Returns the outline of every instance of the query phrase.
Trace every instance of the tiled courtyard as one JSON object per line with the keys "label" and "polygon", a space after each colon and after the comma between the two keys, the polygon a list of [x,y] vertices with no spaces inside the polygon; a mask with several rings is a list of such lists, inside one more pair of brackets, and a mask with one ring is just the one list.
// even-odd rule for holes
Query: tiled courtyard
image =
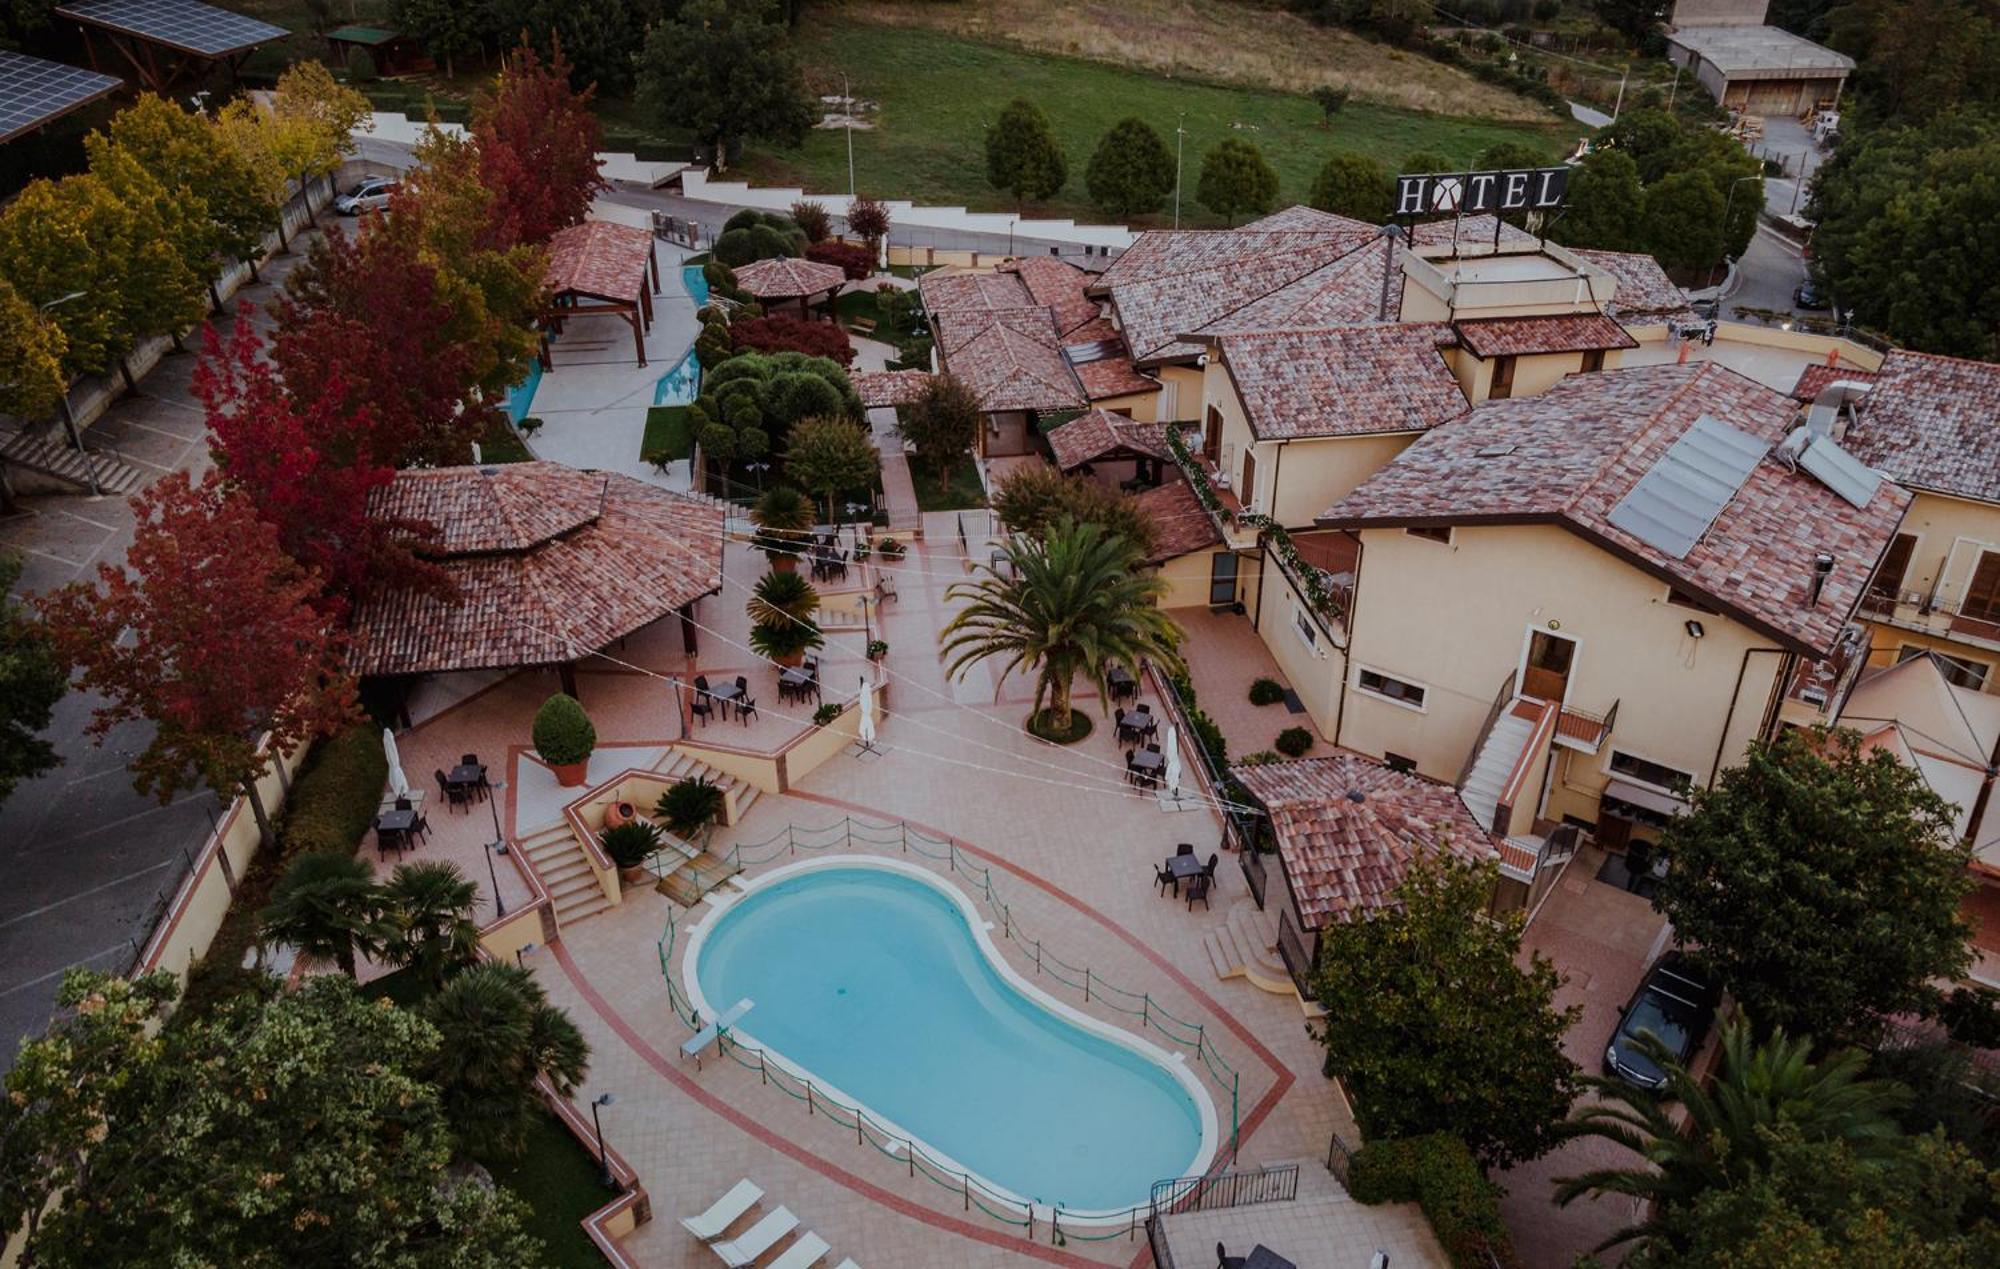
{"label": "tiled courtyard", "polygon": [[[718,830],[717,849],[855,819],[956,839],[964,860],[988,867],[1008,918],[1061,958],[1197,1024],[1235,1072],[1242,1166],[1295,1161],[1322,1171],[1330,1133],[1357,1135],[1320,1067],[1297,1000],[1213,975],[1201,939],[1249,895],[1232,856],[1224,859],[1213,907],[1192,909],[1153,887],[1153,867],[1184,841],[1209,854],[1222,836],[1211,810],[1171,811],[1128,786],[1108,722],[1076,747],[1051,747],[1022,733],[1033,685],[975,666],[965,682],[948,682],[936,652],[936,632],[949,615],[945,589],[965,575],[956,537],[935,536],[891,567],[899,595],[870,626],[892,646],[885,663],[888,709],[877,754],[840,753],[783,794],[762,796],[740,824]],[[611,1091],[605,1131],[649,1189],[655,1216],[623,1243],[637,1263],[667,1266],[713,1263],[677,1219],[700,1210],[742,1176],[751,1178],[834,1246],[867,1268],[1042,1262],[1128,1264],[1146,1255],[1143,1229],[1052,1246],[1045,1224],[1030,1238],[880,1153],[732,1061],[681,1062],[688,1029],[670,1009],[657,951],[671,913],[684,928],[708,909],[684,910],[650,888],[629,887],[620,906],[573,924],[556,944],[531,950],[524,960],[587,1033],[595,1054],[580,1101]],[[722,719],[694,729],[695,740],[769,751],[805,728],[812,707],[778,703],[772,671],[746,654],[743,600],[764,562],[738,543],[729,546],[724,590],[696,606],[700,656],[690,664],[677,623],[667,621],[579,668],[579,691],[601,737],[595,777],[638,764],[683,734],[669,676],[750,677],[760,716],[747,727]],[[554,672],[525,672],[484,687],[400,737],[404,765],[418,788],[470,751],[508,778],[496,807],[509,834],[530,833],[558,801],[527,750],[529,716],[557,683]],[[432,838],[412,856],[452,858],[481,884],[483,918],[491,914],[484,843],[492,837],[492,811],[476,803],[467,814],[431,809]],[[865,673],[862,631],[831,633],[823,673],[828,701],[848,698],[842,677]],[[1401,1230],[1399,1245],[1422,1246],[1429,1235],[1414,1208],[1364,1209],[1372,1223]],[[1137,1028],[1137,1022],[1043,976],[1038,985],[1096,1017]],[[529,895],[504,860],[497,871],[510,911]],[[1004,945],[1017,970],[1034,979],[1032,957],[1017,940]],[[1231,1090],[1206,1079],[1227,1130]],[[1217,707],[1248,686],[1216,687]]]}

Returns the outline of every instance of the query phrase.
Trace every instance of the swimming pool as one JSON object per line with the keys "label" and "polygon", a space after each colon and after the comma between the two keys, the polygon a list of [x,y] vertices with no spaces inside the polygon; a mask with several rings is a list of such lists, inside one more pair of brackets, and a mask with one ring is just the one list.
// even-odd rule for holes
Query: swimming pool
{"label": "swimming pool", "polygon": [[1047,1210],[1060,1203],[1067,1222],[1147,1203],[1152,1182],[1205,1171],[1215,1151],[1217,1120],[1212,1100],[1181,1057],[1069,1008],[1026,981],[1001,960],[984,921],[961,892],[916,866],[861,856],[835,856],[781,868],[754,881],[749,892],[712,913],[692,932],[682,970],[688,994],[703,1017],[713,1017],[746,997],[755,1003],[732,1033],[844,1103],[861,1105],[876,1120],[994,1190]]}

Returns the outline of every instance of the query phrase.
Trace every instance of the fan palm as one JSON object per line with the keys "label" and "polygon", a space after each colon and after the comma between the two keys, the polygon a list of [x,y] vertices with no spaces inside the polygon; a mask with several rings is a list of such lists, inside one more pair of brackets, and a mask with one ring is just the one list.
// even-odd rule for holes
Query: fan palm
{"label": "fan palm", "polygon": [[811,618],[820,606],[820,597],[810,582],[796,572],[769,571],[758,581],[746,606],[747,613],[756,625],[782,625],[803,622]]}
{"label": "fan palm", "polygon": [[[1705,1087],[1649,1036],[1641,1041],[1669,1079],[1661,1094],[1648,1093],[1605,1078],[1584,1081],[1605,1099],[1585,1109],[1567,1126],[1568,1135],[1597,1137],[1621,1144],[1644,1158],[1648,1167],[1598,1170],[1558,1180],[1555,1201],[1563,1206],[1584,1195],[1619,1194],[1652,1202],[1655,1211],[1691,1203],[1706,1192],[1730,1188],[1769,1171],[1771,1130],[1784,1124],[1802,1141],[1843,1141],[1865,1160],[1893,1150],[1901,1135],[1894,1115],[1908,1099],[1908,1089],[1893,1081],[1863,1078],[1868,1056],[1859,1050],[1846,1049],[1814,1062],[1810,1038],[1790,1038],[1780,1029],[1761,1045],[1754,1041],[1749,1023],[1740,1015],[1723,1028],[1719,1073],[1712,1087]],[[1597,1249],[1660,1237],[1657,1224],[1650,1222],[1621,1229]]]}
{"label": "fan palm", "polygon": [[276,886],[271,901],[260,915],[263,940],[291,944],[303,957],[332,961],[348,976],[355,976],[357,955],[372,954],[381,948],[392,928],[381,914],[382,897],[368,862],[358,857],[327,852],[314,852],[299,856]]}
{"label": "fan palm", "polygon": [[383,949],[389,961],[412,968],[432,985],[441,984],[449,972],[470,964],[477,958],[479,930],[473,919],[478,889],[453,863],[431,861],[397,866],[382,891],[386,913],[394,928]]}
{"label": "fan palm", "polygon": [[1065,736],[1071,730],[1073,685],[1079,674],[1109,701],[1108,673],[1114,664],[1133,666],[1150,657],[1172,673],[1185,672],[1178,650],[1184,633],[1155,604],[1167,587],[1155,577],[1138,572],[1139,556],[1124,538],[1107,534],[1100,525],[1062,519],[1041,539],[1019,535],[1005,548],[1006,570],[981,563],[976,580],[953,584],[946,599],[966,602],[940,632],[948,673],[956,677],[965,667],[989,658],[1002,658],[1002,674],[1026,667],[1036,672],[1035,711],[1047,709],[1050,729]]}
{"label": "fan palm", "polygon": [[564,1011],[551,1004],[531,974],[515,966],[487,962],[477,965],[451,979],[423,1005],[423,1014],[442,1034],[434,1075],[445,1110],[464,1148],[474,1156],[519,1155],[542,1104],[533,1086],[536,1077],[546,1075],[562,1097],[570,1095],[589,1069],[589,1045]]}
{"label": "fan palm", "polygon": [[814,505],[804,494],[787,485],[774,485],[760,496],[752,512],[752,518],[760,530],[753,543],[765,552],[776,569],[791,569],[809,537],[815,514]]}

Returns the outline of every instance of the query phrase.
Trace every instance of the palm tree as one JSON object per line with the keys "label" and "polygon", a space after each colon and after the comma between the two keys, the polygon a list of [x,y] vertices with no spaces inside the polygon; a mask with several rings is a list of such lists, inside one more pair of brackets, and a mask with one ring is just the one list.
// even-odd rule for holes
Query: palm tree
{"label": "palm tree", "polygon": [[424,1015],[443,1035],[433,1075],[441,1091],[443,1105],[465,1150],[475,1157],[520,1154],[541,1104],[532,1082],[545,1074],[561,1096],[569,1096],[589,1070],[589,1045],[566,1013],[551,1003],[532,975],[516,966],[486,962],[456,975],[422,1006]]}
{"label": "palm tree", "polygon": [[1712,1088],[1704,1086],[1650,1037],[1641,1040],[1669,1080],[1660,1094],[1639,1091],[1619,1081],[1594,1076],[1584,1082],[1605,1099],[1585,1109],[1567,1126],[1568,1135],[1598,1137],[1621,1144],[1646,1159],[1647,1167],[1599,1170],[1558,1180],[1555,1201],[1563,1206],[1584,1195],[1621,1194],[1653,1203],[1654,1219],[1618,1231],[1598,1247],[1599,1251],[1635,1239],[1653,1242],[1662,1236],[1657,1220],[1661,1210],[1690,1204],[1707,1191],[1731,1188],[1769,1171],[1771,1128],[1786,1124],[1803,1141],[1844,1141],[1864,1160],[1892,1151],[1902,1135],[1894,1115],[1908,1099],[1908,1089],[1893,1081],[1863,1078],[1869,1058],[1861,1050],[1843,1049],[1815,1063],[1811,1038],[1790,1038],[1779,1028],[1762,1044],[1755,1043],[1748,1020],[1740,1015],[1723,1027],[1719,1072]]}
{"label": "palm tree", "polygon": [[802,493],[788,485],[774,485],[761,495],[752,511],[752,518],[760,531],[752,543],[764,551],[776,570],[795,569],[798,557],[809,539],[815,513],[813,503]]}
{"label": "palm tree", "polygon": [[271,901],[261,913],[263,941],[289,943],[303,956],[318,960],[332,960],[345,974],[355,976],[357,955],[371,955],[381,948],[390,928],[381,915],[381,895],[368,862],[356,856],[314,851],[298,858],[276,886]]}
{"label": "palm tree", "polygon": [[479,930],[473,919],[478,888],[449,862],[430,861],[397,866],[382,891],[385,908],[393,929],[384,949],[388,959],[400,966],[411,967],[432,985],[441,985],[449,972],[472,963],[477,957]]}
{"label": "palm tree", "polygon": [[1048,730],[1062,737],[1071,733],[1073,680],[1080,674],[1109,701],[1107,674],[1114,664],[1133,666],[1150,657],[1172,673],[1185,672],[1178,650],[1184,634],[1155,604],[1167,587],[1154,576],[1141,574],[1136,550],[1122,537],[1107,534],[1101,526],[1064,519],[1053,524],[1043,539],[1017,535],[1005,549],[1006,570],[980,563],[976,580],[953,584],[946,599],[967,603],[941,631],[941,646],[951,676],[986,658],[1003,658],[1003,674],[1027,667],[1038,673],[1034,706],[1038,717],[1046,709]]}

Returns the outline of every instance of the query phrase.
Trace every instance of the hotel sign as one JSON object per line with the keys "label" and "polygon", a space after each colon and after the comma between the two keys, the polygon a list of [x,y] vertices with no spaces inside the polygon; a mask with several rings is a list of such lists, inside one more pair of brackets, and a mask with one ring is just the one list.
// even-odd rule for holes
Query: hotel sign
{"label": "hotel sign", "polygon": [[1564,165],[1547,168],[1454,173],[1399,175],[1396,182],[1395,210],[1396,216],[1550,210],[1563,206],[1570,169]]}

